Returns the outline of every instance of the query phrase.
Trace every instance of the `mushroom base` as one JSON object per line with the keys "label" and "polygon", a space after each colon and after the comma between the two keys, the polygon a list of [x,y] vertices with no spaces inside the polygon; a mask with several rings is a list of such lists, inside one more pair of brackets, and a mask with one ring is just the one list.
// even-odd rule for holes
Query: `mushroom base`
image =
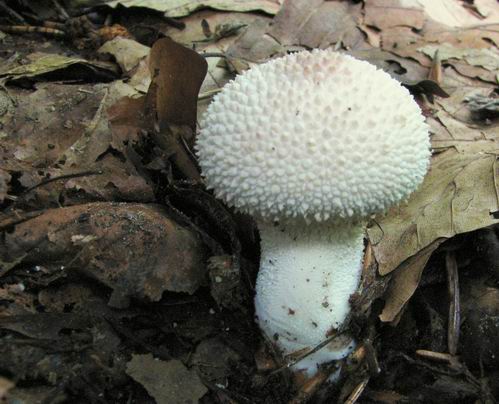
{"label": "mushroom base", "polygon": [[[312,226],[278,225],[259,223],[261,242],[261,260],[256,289],[255,305],[257,320],[262,330],[270,340],[275,342],[285,356],[314,348],[329,337],[345,320],[350,310],[349,298],[357,289],[361,276],[363,252],[363,226],[359,224],[316,224]],[[336,340],[294,365],[294,369],[304,371],[311,377],[317,370],[317,366],[323,363],[344,358],[353,350],[354,343],[349,337]]]}

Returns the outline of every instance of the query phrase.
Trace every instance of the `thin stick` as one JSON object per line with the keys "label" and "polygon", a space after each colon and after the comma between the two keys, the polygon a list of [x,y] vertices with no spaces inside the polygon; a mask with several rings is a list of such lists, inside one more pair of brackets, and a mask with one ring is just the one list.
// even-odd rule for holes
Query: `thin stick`
{"label": "thin stick", "polygon": [[26,20],[19,14],[5,4],[4,1],[0,1],[0,9],[4,11],[6,13],[11,17],[17,21],[22,23],[26,23]]}
{"label": "thin stick", "polygon": [[339,332],[330,337],[323,341],[312,349],[300,355],[296,358],[290,361],[284,365],[272,372],[271,375],[279,373],[289,368],[298,363],[305,358],[321,349],[328,344],[338,337],[346,332],[346,330]]}
{"label": "thin stick", "polygon": [[20,193],[10,206],[7,207],[4,212],[5,213],[12,211],[18,202],[23,200],[24,197],[30,192],[40,187],[56,181],[61,180],[81,177],[99,175],[103,174],[103,171],[88,171],[70,174],[67,174],[47,179],[27,189]]}
{"label": "thin stick", "polygon": [[100,171],[86,171],[78,173],[68,174],[50,178],[39,183],[25,190],[19,197],[28,193],[35,189],[53,182],[60,180],[75,178],[89,176],[102,175],[104,171],[98,170]]}
{"label": "thin stick", "polygon": [[69,20],[70,18],[69,14],[66,11],[59,3],[57,0],[52,0],[52,3],[59,14],[64,20]]}
{"label": "thin stick", "polygon": [[416,355],[423,357],[423,358],[431,360],[436,362],[440,362],[448,364],[452,364],[455,360],[454,356],[447,353],[436,352],[422,349],[418,349],[420,350],[416,350]]}
{"label": "thin stick", "polygon": [[447,251],[446,256],[446,264],[448,288],[450,301],[449,308],[448,331],[448,350],[451,355],[456,355],[459,341],[460,327],[460,302],[459,281],[457,263],[454,251]]}
{"label": "thin stick", "polygon": [[22,25],[17,25],[7,26],[1,25],[0,30],[5,32],[17,34],[34,33],[46,34],[47,35],[62,37],[66,36],[65,32],[57,29],[45,27],[38,26]]}
{"label": "thin stick", "polygon": [[204,52],[206,53],[201,53],[199,54],[205,58],[217,57],[222,58],[226,58],[226,56],[224,53],[216,52]]}
{"label": "thin stick", "polygon": [[344,403],[345,404],[355,404],[361,396],[367,386],[367,385],[369,381],[369,377],[368,377],[358,384]]}
{"label": "thin stick", "polygon": [[218,93],[223,89],[220,88],[215,89],[209,90],[200,94],[199,93],[198,100],[202,100],[213,97],[214,95]]}

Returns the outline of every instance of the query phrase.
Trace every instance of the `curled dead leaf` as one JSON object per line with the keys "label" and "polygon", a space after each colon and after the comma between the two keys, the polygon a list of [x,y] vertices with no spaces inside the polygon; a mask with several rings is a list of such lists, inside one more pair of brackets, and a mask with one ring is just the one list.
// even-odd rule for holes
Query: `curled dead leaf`
{"label": "curled dead leaf", "polygon": [[[14,81],[28,78],[31,79],[43,79],[49,74],[57,71],[59,74],[68,78],[73,76],[81,81],[82,76],[86,77],[91,81],[109,81],[119,77],[119,69],[115,64],[97,61],[89,61],[81,58],[52,54],[35,53],[29,56],[33,60],[29,64],[18,66],[6,66],[0,69],[0,77],[8,81]],[[75,74],[72,68],[80,71]]]}
{"label": "curled dead leaf", "polygon": [[149,64],[153,83],[158,87],[155,94],[157,118],[160,130],[168,124],[187,125],[194,129],[196,122],[197,96],[207,71],[207,64],[203,57],[196,52],[176,43],[168,38],[162,38],[155,43],[151,50]]}
{"label": "curled dead leaf", "polygon": [[451,148],[434,156],[432,160],[431,168],[419,190],[413,194],[406,205],[392,209],[386,216],[378,218],[369,226],[368,233],[379,268],[380,275],[384,275],[398,269],[395,273],[387,296],[385,309],[381,315],[382,321],[393,321],[398,313],[414,292],[418,284],[421,273],[432,252],[445,240],[459,234],[485,227],[497,222],[491,213],[499,210],[499,188],[497,160],[499,155],[499,149],[494,141],[461,143],[459,149]]}

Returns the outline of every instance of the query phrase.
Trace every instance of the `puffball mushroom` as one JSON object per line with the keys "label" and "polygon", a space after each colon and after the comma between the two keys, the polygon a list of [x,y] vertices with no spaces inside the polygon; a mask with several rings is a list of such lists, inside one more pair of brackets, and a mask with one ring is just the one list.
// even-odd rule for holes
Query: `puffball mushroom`
{"label": "puffball mushroom", "polygon": [[[362,266],[364,229],[362,219],[406,199],[422,181],[427,170],[430,156],[428,128],[417,104],[408,91],[386,73],[366,62],[329,50],[315,50],[292,54],[266,62],[245,72],[226,85],[209,106],[196,145],[199,162],[208,187],[228,204],[255,217],[261,236],[261,261],[257,280],[255,303],[257,320],[265,335],[278,346],[285,356],[316,347],[341,326],[350,311],[349,298],[358,288]],[[293,366],[297,370],[304,370],[309,376],[314,374],[319,364],[347,356],[354,344],[350,338],[335,340]]]}

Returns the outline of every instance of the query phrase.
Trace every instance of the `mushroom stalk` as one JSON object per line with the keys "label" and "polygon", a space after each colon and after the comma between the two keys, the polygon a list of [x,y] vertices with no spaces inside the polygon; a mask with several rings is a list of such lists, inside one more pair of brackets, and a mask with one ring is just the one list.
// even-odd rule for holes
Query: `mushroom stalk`
{"label": "mushroom stalk", "polygon": [[[363,226],[359,224],[330,224],[324,223],[312,226],[291,224],[275,225],[260,221],[261,253],[260,269],[257,280],[255,302],[257,319],[261,328],[269,339],[275,342],[285,355],[315,347],[332,335],[342,325],[350,310],[349,298],[357,289],[361,276],[363,252]],[[340,338],[294,365],[295,370],[304,370],[309,377],[315,373],[319,364],[344,358],[355,346],[350,338]]]}

